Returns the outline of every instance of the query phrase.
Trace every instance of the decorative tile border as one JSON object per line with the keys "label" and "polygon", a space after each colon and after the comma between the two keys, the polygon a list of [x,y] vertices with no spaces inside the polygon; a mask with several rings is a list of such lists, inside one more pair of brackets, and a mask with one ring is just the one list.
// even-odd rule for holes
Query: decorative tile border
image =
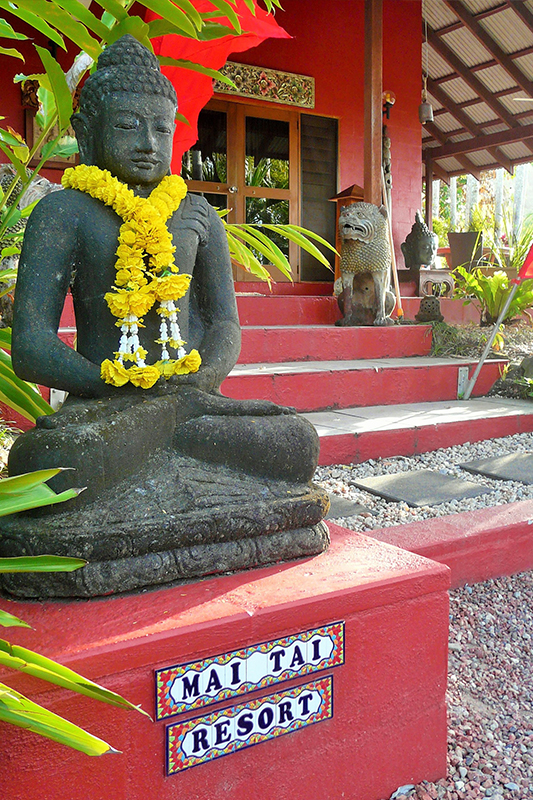
{"label": "decorative tile border", "polygon": [[171,775],[189,768],[227,755],[236,751],[300,729],[333,717],[332,677],[328,676],[297,687],[182,722],[168,725],[166,730],[167,774]]}
{"label": "decorative tile border", "polygon": [[315,107],[315,79],[312,77],[266,68],[242,64],[228,61],[220,71],[234,82],[235,88],[218,81],[214,81],[214,92],[236,95],[311,109]]}
{"label": "decorative tile border", "polygon": [[344,622],[336,622],[325,626],[194,662],[169,667],[156,671],[156,720],[162,719],[224,700],[324,669],[329,669],[344,663]]}

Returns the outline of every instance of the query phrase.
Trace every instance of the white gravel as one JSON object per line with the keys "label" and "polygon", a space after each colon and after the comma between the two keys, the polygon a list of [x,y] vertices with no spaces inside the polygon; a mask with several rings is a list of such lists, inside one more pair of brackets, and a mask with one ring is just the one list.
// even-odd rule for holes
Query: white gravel
{"label": "white gravel", "polygon": [[[369,510],[360,515],[334,519],[337,524],[350,529],[363,532],[390,526],[510,503],[516,501],[533,499],[533,486],[513,481],[503,481],[472,474],[462,469],[457,465],[472,460],[519,452],[533,452],[533,432],[501,438],[459,445],[409,457],[397,456],[371,460],[358,464],[318,467],[314,480],[329,492],[364,506]],[[405,503],[388,501],[364,491],[354,485],[354,480],[421,469],[429,469],[486,486],[487,492],[477,497],[430,506],[411,508]]]}

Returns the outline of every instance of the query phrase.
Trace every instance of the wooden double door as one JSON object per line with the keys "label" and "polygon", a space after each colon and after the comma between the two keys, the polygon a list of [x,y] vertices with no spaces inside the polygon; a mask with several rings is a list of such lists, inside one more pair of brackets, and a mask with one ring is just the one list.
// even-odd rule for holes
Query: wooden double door
{"label": "wooden double door", "polygon": [[[199,141],[184,155],[182,175],[186,180],[190,191],[201,192],[212,205],[228,210],[227,218],[229,222],[300,224],[300,204],[299,114],[295,111],[216,100],[212,100],[200,114],[198,127]],[[280,237],[275,241],[291,262],[294,280],[299,279],[298,247]],[[239,267],[235,267],[235,278],[239,280],[253,279]],[[275,270],[275,280],[286,280]]]}

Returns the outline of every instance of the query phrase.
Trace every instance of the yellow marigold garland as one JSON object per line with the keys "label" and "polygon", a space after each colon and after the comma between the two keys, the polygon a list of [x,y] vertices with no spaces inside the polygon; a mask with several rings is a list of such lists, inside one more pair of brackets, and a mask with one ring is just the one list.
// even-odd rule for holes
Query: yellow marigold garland
{"label": "yellow marigold garland", "polygon": [[[177,308],[174,302],[187,293],[191,275],[179,274],[174,259],[174,247],[166,223],[179,206],[187,191],[185,183],[180,176],[166,176],[147,198],[138,197],[107,170],[92,166],[80,165],[66,170],[62,180],[63,186],[85,192],[112,208],[124,221],[120,229],[118,241],[115,286],[104,296],[111,313],[118,318],[116,325],[122,329],[119,348],[113,361],[106,359],[101,366],[101,377],[105,382],[115,386],[122,386],[129,382],[142,388],[151,388],[162,375],[167,379],[175,374],[185,374],[198,371],[201,361],[198,351],[185,352],[177,320]],[[160,329],[161,359],[154,365],[146,365],[145,360],[147,352],[141,345],[138,334],[144,315],[159,301]],[[177,350],[177,359],[171,358],[167,347]],[[133,366],[126,368],[123,361],[134,361]]]}

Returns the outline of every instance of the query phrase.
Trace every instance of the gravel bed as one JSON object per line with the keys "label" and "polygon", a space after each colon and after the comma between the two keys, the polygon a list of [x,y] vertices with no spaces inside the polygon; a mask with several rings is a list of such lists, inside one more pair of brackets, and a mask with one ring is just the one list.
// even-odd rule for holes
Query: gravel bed
{"label": "gravel bed", "polygon": [[[314,480],[329,492],[363,505],[368,509],[360,515],[336,518],[335,522],[343,527],[362,532],[400,524],[510,503],[522,500],[533,499],[533,486],[513,481],[502,481],[468,473],[457,465],[472,460],[519,452],[533,452],[533,432],[473,443],[468,443],[408,457],[397,456],[367,461],[359,464],[318,467]],[[355,486],[354,481],[369,477],[423,469],[429,469],[479,484],[487,488],[487,492],[477,497],[411,509],[406,503],[386,501]]]}
{"label": "gravel bed", "polygon": [[[422,800],[533,800],[533,572],[528,572],[450,591],[450,638],[448,700],[448,767],[446,777],[434,783],[428,782],[400,787],[391,795],[392,800],[415,798]],[[391,457],[345,466],[319,467],[314,479],[330,492],[366,506],[369,510],[362,515],[335,519],[338,524],[362,532],[384,527],[533,498],[533,487],[517,482],[493,480],[468,473],[457,466],[461,462],[515,452],[533,452],[533,434],[521,434],[498,439],[460,445],[410,457]],[[487,486],[487,493],[475,498],[419,508],[409,508],[407,504],[385,501],[354,486],[353,480],[417,469],[431,469]]]}
{"label": "gravel bed", "polygon": [[479,800],[484,797],[493,800],[531,800],[533,796],[533,668],[532,647],[533,625],[533,571],[514,576],[496,579],[450,591],[450,643],[448,705],[448,768],[446,777],[434,783],[427,782],[401,787],[390,796],[396,800],[409,797],[421,800]]}

